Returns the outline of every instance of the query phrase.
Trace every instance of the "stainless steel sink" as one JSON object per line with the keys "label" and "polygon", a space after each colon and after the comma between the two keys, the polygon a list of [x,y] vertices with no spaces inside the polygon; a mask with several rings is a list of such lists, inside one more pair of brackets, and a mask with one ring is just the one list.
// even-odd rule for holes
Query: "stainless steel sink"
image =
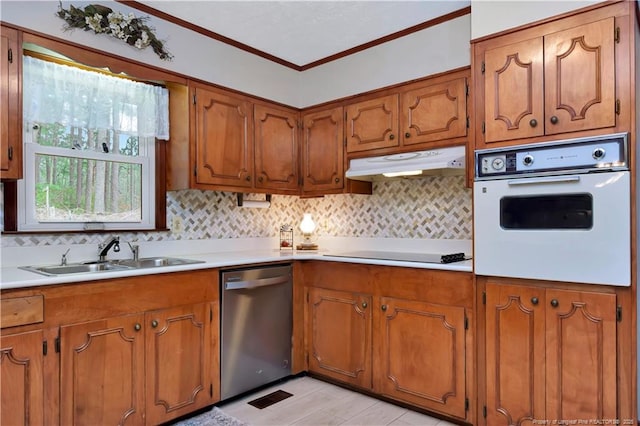
{"label": "stainless steel sink", "polygon": [[65,275],[69,274],[90,273],[133,269],[125,265],[121,265],[108,262],[99,262],[97,263],[82,263],[62,265],[46,266],[29,266],[19,268],[26,270],[49,276]]}
{"label": "stainless steel sink", "polygon": [[109,271],[130,270],[171,266],[199,263],[205,263],[202,261],[180,258],[164,257],[151,257],[147,258],[141,258],[137,260],[128,259],[124,260],[117,260],[102,262],[97,262],[77,263],[65,265],[33,266],[19,267],[21,269],[37,273],[48,276],[55,276],[72,274],[105,272]]}
{"label": "stainless steel sink", "polygon": [[205,263],[202,261],[188,259],[167,257],[149,257],[147,258],[141,258],[137,260],[128,259],[124,260],[120,260],[116,261],[118,265],[121,265],[137,269],[146,268],[150,268],[166,266],[172,266],[189,264],[200,263]]}

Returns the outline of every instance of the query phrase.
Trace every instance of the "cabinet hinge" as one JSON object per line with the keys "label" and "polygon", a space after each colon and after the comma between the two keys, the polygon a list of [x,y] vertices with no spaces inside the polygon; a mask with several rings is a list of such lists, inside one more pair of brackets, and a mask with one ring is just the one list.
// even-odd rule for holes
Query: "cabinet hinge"
{"label": "cabinet hinge", "polygon": [[485,406],[483,406],[483,417],[486,418],[487,416],[487,407]]}
{"label": "cabinet hinge", "polygon": [[344,115],[345,122],[347,119],[347,113],[345,110]]}
{"label": "cabinet hinge", "polygon": [[307,353],[306,352],[305,357],[307,366],[308,368],[309,358],[309,354]]}
{"label": "cabinet hinge", "polygon": [[470,126],[470,119],[468,115],[466,118],[466,128],[469,128]]}
{"label": "cabinet hinge", "polygon": [[616,309],[616,318],[617,322],[621,322],[622,320],[622,306],[618,305]]}
{"label": "cabinet hinge", "polygon": [[197,166],[194,166],[194,173],[193,171],[194,176],[197,176]]}
{"label": "cabinet hinge", "polygon": [[8,150],[8,160],[11,161],[13,160],[13,147],[9,147]]}
{"label": "cabinet hinge", "polygon": [[44,340],[43,343],[43,355],[46,356],[48,351],[48,344],[47,340]]}
{"label": "cabinet hinge", "polygon": [[309,297],[309,293],[306,294],[306,298],[307,304],[309,302],[310,298]]}
{"label": "cabinet hinge", "polygon": [[486,305],[486,293],[484,290],[482,293],[482,301],[483,305]]}
{"label": "cabinet hinge", "polygon": [[196,95],[194,94],[192,98],[192,101],[193,105],[196,105]]}
{"label": "cabinet hinge", "polygon": [[214,385],[210,384],[210,390],[209,388],[210,397],[213,397],[213,386]]}
{"label": "cabinet hinge", "polygon": [[213,312],[211,308],[210,309],[210,322],[212,322],[213,318]]}
{"label": "cabinet hinge", "polygon": [[615,105],[615,111],[616,115],[620,115],[621,103],[619,99],[617,99]]}
{"label": "cabinet hinge", "polygon": [[620,43],[620,27],[616,27],[614,31],[614,39],[616,43]]}
{"label": "cabinet hinge", "polygon": [[485,122],[483,121],[482,123],[481,130],[484,135],[485,132]]}
{"label": "cabinet hinge", "polygon": [[465,411],[468,411],[469,409],[469,399],[467,398],[465,398]]}
{"label": "cabinet hinge", "polygon": [[467,84],[465,84],[465,92],[466,96],[469,96],[469,85]]}
{"label": "cabinet hinge", "polygon": [[484,60],[481,64],[481,73],[484,74],[485,72],[485,64]]}
{"label": "cabinet hinge", "polygon": [[13,57],[12,50],[11,47],[8,51],[8,61],[10,64],[13,63]]}
{"label": "cabinet hinge", "polygon": [[464,329],[467,330],[468,330],[468,317],[465,316],[464,319]]}
{"label": "cabinet hinge", "polygon": [[347,147],[347,139],[345,136],[344,143],[344,147]]}
{"label": "cabinet hinge", "polygon": [[56,353],[60,353],[60,345],[61,345],[60,341],[60,337],[58,335],[55,340],[55,351]]}

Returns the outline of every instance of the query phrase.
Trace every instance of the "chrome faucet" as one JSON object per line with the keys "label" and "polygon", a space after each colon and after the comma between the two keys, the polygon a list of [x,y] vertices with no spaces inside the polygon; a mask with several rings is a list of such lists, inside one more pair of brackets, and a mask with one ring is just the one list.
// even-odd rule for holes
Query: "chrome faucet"
{"label": "chrome faucet", "polygon": [[139,245],[133,245],[129,242],[127,240],[127,243],[129,246],[132,252],[134,262],[139,260],[139,249],[140,249]]}
{"label": "chrome faucet", "polygon": [[68,248],[65,253],[62,254],[61,261],[60,265],[63,266],[67,265],[67,254],[69,253],[70,249],[71,248]]}
{"label": "chrome faucet", "polygon": [[106,260],[106,256],[109,250],[113,247],[113,251],[115,252],[119,252],[120,250],[119,241],[119,237],[114,237],[106,243],[103,243],[98,246],[99,250],[101,250],[99,253],[99,261],[103,262],[104,261]]}

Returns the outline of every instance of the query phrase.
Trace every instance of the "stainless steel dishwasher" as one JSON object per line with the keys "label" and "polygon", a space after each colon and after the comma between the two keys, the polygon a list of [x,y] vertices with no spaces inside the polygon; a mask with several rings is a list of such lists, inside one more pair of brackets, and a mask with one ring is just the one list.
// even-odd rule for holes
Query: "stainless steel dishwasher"
{"label": "stainless steel dishwasher", "polygon": [[222,302],[221,323],[221,398],[226,399],[285,377],[291,374],[290,362],[292,353],[292,266],[288,264],[221,271],[221,298]]}

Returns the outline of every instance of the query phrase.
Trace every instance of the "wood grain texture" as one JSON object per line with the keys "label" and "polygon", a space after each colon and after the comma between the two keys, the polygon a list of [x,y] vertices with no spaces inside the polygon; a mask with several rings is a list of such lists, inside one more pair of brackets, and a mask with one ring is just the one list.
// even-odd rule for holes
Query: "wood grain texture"
{"label": "wood grain texture", "polygon": [[398,114],[399,110],[399,96],[395,94],[375,99],[363,101],[347,106],[345,110],[346,114],[346,121],[347,153],[399,146],[400,142]]}
{"label": "wood grain texture", "polygon": [[1,43],[0,52],[1,57],[0,66],[0,180],[12,180],[21,179],[23,175],[22,156],[22,130],[20,124],[22,120],[21,72],[22,66],[21,34],[16,30],[0,25],[0,39]]}
{"label": "wood grain texture", "polygon": [[11,298],[4,298],[0,300],[0,327],[5,328],[42,322],[44,317],[44,297],[40,295]]}

